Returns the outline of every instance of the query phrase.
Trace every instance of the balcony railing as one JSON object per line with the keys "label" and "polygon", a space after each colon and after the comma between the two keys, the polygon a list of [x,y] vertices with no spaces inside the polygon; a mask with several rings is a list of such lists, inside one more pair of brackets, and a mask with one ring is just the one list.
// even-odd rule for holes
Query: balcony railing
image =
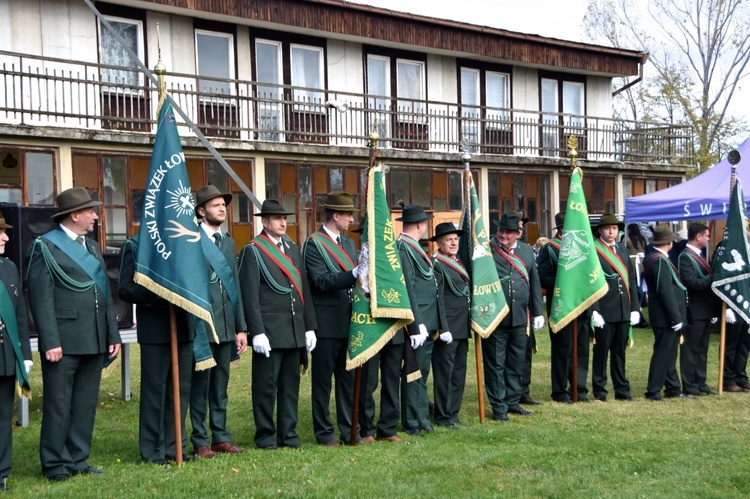
{"label": "balcony railing", "polygon": [[[166,79],[170,95],[205,135],[224,139],[346,146],[362,146],[373,127],[379,132],[381,147],[432,152],[459,152],[462,143],[468,143],[473,152],[490,155],[568,157],[567,137],[577,135],[579,159],[690,166],[694,164],[692,131],[690,127],[526,110],[467,106],[446,102],[414,100],[238,80],[223,80],[169,72]],[[120,67],[49,58],[0,51],[0,124],[11,124],[93,130],[117,130],[140,133],[155,133],[157,91],[139,72]],[[180,133],[191,134],[183,125]],[[349,110],[339,112],[344,102]]]}

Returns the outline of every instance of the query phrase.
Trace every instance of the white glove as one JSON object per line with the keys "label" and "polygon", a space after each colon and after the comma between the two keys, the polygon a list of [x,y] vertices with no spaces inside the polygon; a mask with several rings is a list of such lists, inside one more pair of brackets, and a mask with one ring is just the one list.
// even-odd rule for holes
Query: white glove
{"label": "white glove", "polygon": [[270,357],[271,348],[270,343],[268,337],[264,334],[259,334],[261,335],[254,336],[252,340],[253,350],[257,353],[265,355],[267,358]]}
{"label": "white glove", "polygon": [[451,333],[446,331],[447,332],[442,333],[439,335],[439,339],[447,344],[448,344],[452,343],[453,339],[452,335]]}
{"label": "white glove", "polygon": [[310,330],[305,333],[306,341],[306,348],[308,353],[313,351],[315,348],[317,343],[317,339],[314,330]]}
{"label": "white glove", "polygon": [[640,313],[637,311],[632,311],[630,317],[630,325],[633,326],[637,325],[640,321]]}
{"label": "white glove", "polygon": [[592,317],[593,319],[593,323],[595,328],[602,328],[605,324],[605,322],[603,318],[597,311],[593,311]]}
{"label": "white glove", "polygon": [[671,329],[676,332],[680,331],[683,327],[683,323],[679,323],[671,327]]}
{"label": "white glove", "polygon": [[419,332],[417,335],[410,336],[411,345],[413,349],[419,348],[426,340],[428,336],[428,333],[426,328],[423,324],[419,324],[418,328]]}
{"label": "white glove", "polygon": [[537,331],[544,327],[545,322],[543,316],[535,316],[537,317],[533,317],[533,331]]}
{"label": "white glove", "polygon": [[726,320],[726,323],[731,324],[737,323],[736,322],[736,316],[733,310],[728,308],[727,307],[725,316]]}
{"label": "white glove", "polygon": [[29,360],[24,360],[24,365],[27,376],[31,371],[33,366],[33,361]]}
{"label": "white glove", "polygon": [[712,324],[716,324],[718,321],[718,317],[712,317],[710,323]]}

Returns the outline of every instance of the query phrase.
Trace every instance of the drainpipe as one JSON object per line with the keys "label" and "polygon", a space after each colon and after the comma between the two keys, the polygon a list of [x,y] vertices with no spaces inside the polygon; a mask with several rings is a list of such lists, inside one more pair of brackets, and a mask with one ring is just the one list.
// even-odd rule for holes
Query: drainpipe
{"label": "drainpipe", "polygon": [[628,83],[622,87],[614,91],[612,94],[613,97],[642,81],[643,79],[644,66],[648,59],[650,55],[648,52],[644,52],[642,56],[641,62],[639,64],[639,73],[638,77],[634,80]]}

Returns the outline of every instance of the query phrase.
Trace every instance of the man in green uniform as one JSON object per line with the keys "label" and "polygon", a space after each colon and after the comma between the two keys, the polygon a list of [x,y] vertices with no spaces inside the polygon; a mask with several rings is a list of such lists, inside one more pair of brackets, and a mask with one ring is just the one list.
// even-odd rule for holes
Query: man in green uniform
{"label": "man in green uniform", "polygon": [[57,198],[58,212],[52,219],[60,225],[32,242],[27,251],[25,265],[30,307],[38,335],[43,377],[43,413],[40,440],[40,459],[44,475],[52,481],[65,481],[73,474],[101,475],[102,471],[89,465],[87,460],[90,453],[101,375],[106,358],[113,359],[119,352],[121,344],[105,264],[98,243],[84,236],[93,229],[98,217],[93,207],[102,204],[92,200],[84,188],[76,187],[61,192]]}
{"label": "man in green uniform", "polygon": [[[118,288],[120,299],[135,304],[138,324],[137,335],[141,358],[141,378],[139,416],[139,449],[142,461],[161,465],[169,465],[168,461],[176,459],[175,445],[174,406],[172,383],[172,371],[169,303],[134,281],[135,265],[137,258],[138,245],[138,236],[126,241],[122,247]],[[180,410],[182,449],[186,449],[187,441],[185,427],[185,420],[190,397],[190,385],[193,359],[192,346],[194,335],[193,328],[188,326],[188,315],[180,309],[175,307],[177,338],[177,352],[179,376]]]}
{"label": "man in green uniform", "polygon": [[[29,388],[27,376],[33,366],[29,338],[27,312],[17,267],[11,260],[0,258],[0,310],[0,492],[11,490],[6,483],[11,470],[12,444],[12,422],[16,382],[27,392]],[[12,228],[0,213],[0,255],[4,253],[6,244],[9,240],[6,229]]]}
{"label": "man in green uniform", "polygon": [[407,382],[406,373],[402,374],[401,384],[402,404],[402,425],[406,433],[413,436],[421,435],[422,429],[430,434],[434,431],[429,415],[429,405],[427,389],[427,379],[429,375],[434,341],[431,334],[449,332],[445,326],[445,321],[439,301],[436,281],[431,260],[422,248],[419,241],[427,233],[428,225],[427,221],[434,216],[425,213],[423,207],[418,205],[408,205],[403,208],[402,216],[395,220],[403,222],[403,228],[398,240],[398,248],[406,286],[415,320],[406,327],[422,377],[414,381]]}
{"label": "man in green uniform", "polygon": [[324,204],[325,222],[305,243],[303,254],[318,324],[316,349],[312,352],[312,402],[313,426],[317,443],[328,446],[339,446],[329,412],[332,376],[335,380],[336,417],[341,441],[348,445],[352,429],[352,407],[354,392],[354,371],[346,371],[346,362],[351,311],[352,292],[357,276],[355,243],[345,233],[354,218],[353,213],[358,210],[354,207],[351,194],[339,191],[329,193]]}
{"label": "man in green uniform", "polygon": [[654,249],[644,259],[644,273],[648,289],[649,307],[649,320],[654,332],[654,346],[649,368],[646,397],[653,401],[662,401],[661,389],[665,388],[665,398],[686,398],[682,391],[676,367],[679,341],[686,318],[687,289],[683,286],[677,270],[669,259],[668,252],[672,246],[675,236],[667,225],[658,225],[654,231],[653,243]]}
{"label": "man in green uniform", "polygon": [[[232,444],[230,432],[227,427],[228,388],[230,364],[234,357],[245,352],[247,348],[247,330],[242,302],[235,245],[233,239],[221,231],[222,224],[226,222],[228,205],[232,200],[232,195],[221,193],[213,184],[200,188],[196,195],[196,217],[201,220],[201,243],[209,274],[210,292],[214,325],[219,343],[211,343],[212,355],[217,364],[214,368],[200,371],[192,370],[190,410],[192,426],[191,441],[194,448],[194,454],[202,458],[214,458],[217,452],[234,454],[246,452]],[[210,440],[206,429],[207,409],[210,413],[208,420],[211,430]]]}
{"label": "man in green uniform", "polygon": [[442,332],[434,343],[432,360],[434,397],[434,419],[438,426],[456,429],[461,423],[458,416],[463,398],[467,367],[467,357],[469,340],[471,333],[471,288],[468,272],[456,255],[459,248],[459,238],[465,231],[456,228],[452,222],[437,224],[434,236],[429,240],[437,242],[438,250],[433,257],[433,266],[438,288],[438,294],[441,298],[449,331]]}
{"label": "man in green uniform", "polygon": [[544,325],[542,294],[532,249],[527,245],[517,245],[521,232],[519,215],[513,212],[503,214],[499,222],[495,222],[497,229],[496,235],[490,242],[495,264],[510,311],[495,331],[487,338],[482,340],[482,346],[486,391],[493,410],[493,419],[497,421],[508,421],[508,413],[526,416],[534,415],[519,405],[522,393],[522,380],[526,350],[531,326],[535,330],[541,329]]}
{"label": "man in green uniform", "polygon": [[[297,423],[301,360],[306,361],[305,347],[308,353],[314,350],[317,340],[315,333],[317,326],[315,312],[304,265],[299,249],[286,234],[288,212],[277,199],[266,199],[259,214],[264,230],[244,247],[240,260],[240,277],[242,281],[242,297],[253,348],[252,381],[252,401],[256,431],[254,439],[257,447],[268,450],[284,447],[300,448],[301,441],[296,429]],[[278,424],[274,424],[274,406],[278,406],[277,415]]]}

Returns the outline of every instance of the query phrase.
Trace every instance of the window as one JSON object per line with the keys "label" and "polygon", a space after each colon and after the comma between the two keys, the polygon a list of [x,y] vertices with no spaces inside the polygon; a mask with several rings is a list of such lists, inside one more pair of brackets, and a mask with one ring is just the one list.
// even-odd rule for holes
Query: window
{"label": "window", "polygon": [[509,117],[507,110],[510,106],[509,101],[509,75],[504,73],[486,72],[486,91],[487,123],[488,127],[496,129],[502,129],[506,130],[510,128],[508,121]]}
{"label": "window", "polygon": [[291,71],[292,85],[296,87],[305,87],[305,89],[294,89],[293,94],[293,100],[296,102],[313,103],[313,106],[301,107],[295,106],[295,110],[302,108],[309,111],[320,112],[325,112],[324,93],[306,89],[323,89],[323,52],[322,48],[313,47],[298,45],[291,45]]}
{"label": "window", "polygon": [[549,156],[556,156],[567,151],[567,137],[575,134],[578,138],[579,159],[584,159],[587,148],[587,138],[585,132],[585,85],[583,81],[572,81],[549,77],[542,77],[540,86],[541,90],[542,130],[542,155]]}
{"label": "window", "polygon": [[[367,55],[367,80],[368,108],[375,111],[367,126],[368,130],[375,126],[380,137],[390,137],[389,120],[388,120],[390,108],[389,98],[391,94],[390,89],[390,59],[387,57],[372,55]],[[387,147],[387,144],[381,142],[381,147]]]}
{"label": "window", "polygon": [[[426,121],[424,104],[425,94],[424,63],[399,59],[396,64],[397,72],[397,90],[399,119],[403,121]],[[405,116],[400,113],[409,113]]]}
{"label": "window", "polygon": [[104,156],[102,160],[103,195],[105,218],[105,234],[107,246],[120,248],[128,236],[127,225],[127,192],[126,157],[110,157]]}
{"label": "window", "polygon": [[462,140],[471,143],[469,151],[493,154],[513,154],[513,131],[511,126],[510,103],[510,72],[504,67],[478,63],[474,61],[458,61],[460,72],[459,90]]}
{"label": "window", "polygon": [[480,114],[480,74],[479,70],[467,68],[461,68],[460,90],[461,98],[461,140],[468,142],[471,146],[468,152],[478,152],[478,145],[480,142],[481,115]]}
{"label": "window", "polygon": [[[103,68],[101,77],[103,82],[112,83],[113,86],[105,87],[108,91],[119,92],[131,92],[138,91],[133,87],[143,87],[143,79],[136,62],[126,49],[104,25],[100,22],[100,57],[102,64],[132,69]],[[139,21],[120,18],[106,18],[114,30],[124,41],[126,46],[136,54],[140,60],[144,60],[142,38],[143,24]]]}
{"label": "window", "polygon": [[[279,141],[283,138],[281,132],[284,127],[282,109],[282,91],[281,86],[283,82],[282,76],[281,43],[264,40],[257,40],[255,45],[256,51],[256,78],[259,84],[257,88],[258,96],[258,126],[261,130],[259,140]],[[265,83],[269,85],[259,85]]]}
{"label": "window", "polygon": [[198,75],[211,78],[202,78],[198,80],[198,89],[201,94],[212,94],[229,95],[233,92],[229,80],[234,78],[233,35],[201,30],[195,30],[196,54],[196,65]]}

